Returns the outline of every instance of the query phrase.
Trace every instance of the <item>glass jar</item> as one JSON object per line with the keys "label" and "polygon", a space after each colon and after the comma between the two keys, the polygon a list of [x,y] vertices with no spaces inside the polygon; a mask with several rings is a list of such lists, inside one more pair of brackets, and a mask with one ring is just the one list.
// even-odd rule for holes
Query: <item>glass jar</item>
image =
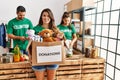
{"label": "glass jar", "polygon": [[14,62],[13,61],[13,53],[9,53],[7,54],[10,58],[10,63]]}
{"label": "glass jar", "polygon": [[85,57],[88,57],[86,58],[90,57],[90,51],[91,53],[90,48],[85,48]]}
{"label": "glass jar", "polygon": [[66,51],[67,57],[71,57],[73,54],[73,49],[71,49],[73,48],[67,49],[67,53]]}
{"label": "glass jar", "polygon": [[6,54],[2,54],[1,58],[1,62],[4,63],[9,63],[10,61],[10,56],[5,53]]}

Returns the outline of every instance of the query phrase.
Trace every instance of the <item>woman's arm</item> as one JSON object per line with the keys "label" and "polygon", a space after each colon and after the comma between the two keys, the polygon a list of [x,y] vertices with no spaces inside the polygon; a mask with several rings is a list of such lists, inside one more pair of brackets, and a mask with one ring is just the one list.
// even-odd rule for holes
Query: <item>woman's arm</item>
{"label": "woman's arm", "polygon": [[73,48],[74,43],[76,42],[77,38],[76,34],[73,34],[73,38],[70,44],[70,48]]}
{"label": "woman's arm", "polygon": [[66,40],[66,39],[63,32],[60,31],[59,28],[55,27],[57,28],[53,28],[54,34],[54,36],[61,40]]}

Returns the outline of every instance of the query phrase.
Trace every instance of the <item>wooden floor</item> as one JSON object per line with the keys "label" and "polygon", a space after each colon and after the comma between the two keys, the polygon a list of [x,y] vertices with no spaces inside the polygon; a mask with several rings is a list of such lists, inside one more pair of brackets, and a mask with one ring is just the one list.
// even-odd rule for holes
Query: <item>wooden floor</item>
{"label": "wooden floor", "polygon": [[[105,60],[102,58],[90,59],[92,58],[84,58],[84,55],[83,55],[76,51],[73,52],[77,54],[75,54],[71,57],[66,59],[65,63],[64,64],[60,64],[60,65],[57,71],[56,76],[56,80],[103,80],[104,78],[104,64]],[[16,63],[10,63],[4,64],[0,64],[0,80],[35,80],[35,76],[33,70],[31,68],[31,64],[28,62],[18,62]]]}

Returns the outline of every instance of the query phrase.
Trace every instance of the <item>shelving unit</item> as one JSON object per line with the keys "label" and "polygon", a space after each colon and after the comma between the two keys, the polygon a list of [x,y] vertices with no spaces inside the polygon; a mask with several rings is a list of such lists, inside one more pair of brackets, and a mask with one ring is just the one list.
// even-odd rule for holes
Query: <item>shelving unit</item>
{"label": "shelving unit", "polygon": [[[85,24],[86,21],[85,21],[85,17],[86,17],[86,11],[93,10],[94,9],[95,10],[95,15],[97,11],[97,8],[96,7],[82,7],[82,8],[76,10],[70,11],[71,14],[71,16],[73,18],[73,16],[75,13],[78,13],[80,15],[80,21],[84,22],[82,24],[83,26],[79,26],[82,27],[82,34],[77,33],[82,38],[82,52],[84,54],[85,53],[84,47],[85,47],[85,38],[93,38],[95,40],[95,33],[96,31],[95,31],[96,29],[95,29],[96,28],[96,25],[94,26],[95,28],[94,28],[94,34],[93,35],[87,35],[85,34],[85,25],[87,25]],[[95,43],[93,43],[93,47],[94,47]],[[95,20],[95,24],[96,24],[96,20]],[[96,17],[96,15],[95,16]],[[96,19],[96,18],[95,19]],[[95,41],[94,41],[95,42]]]}

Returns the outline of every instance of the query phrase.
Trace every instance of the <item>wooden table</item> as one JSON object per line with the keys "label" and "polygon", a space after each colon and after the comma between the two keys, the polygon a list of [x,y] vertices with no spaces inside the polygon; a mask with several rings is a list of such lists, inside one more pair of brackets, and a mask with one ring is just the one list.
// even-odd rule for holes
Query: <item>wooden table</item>
{"label": "wooden table", "polygon": [[[74,55],[71,57],[66,59],[65,63],[64,64],[60,64],[60,65],[57,71],[56,75],[56,79],[59,80],[103,80],[104,76],[104,66],[105,60],[102,58],[98,58],[94,59],[90,58],[84,58],[82,55],[78,54],[79,55]],[[27,60],[26,62],[18,62],[14,63],[0,64],[0,80],[35,80],[35,76],[30,64]]]}

